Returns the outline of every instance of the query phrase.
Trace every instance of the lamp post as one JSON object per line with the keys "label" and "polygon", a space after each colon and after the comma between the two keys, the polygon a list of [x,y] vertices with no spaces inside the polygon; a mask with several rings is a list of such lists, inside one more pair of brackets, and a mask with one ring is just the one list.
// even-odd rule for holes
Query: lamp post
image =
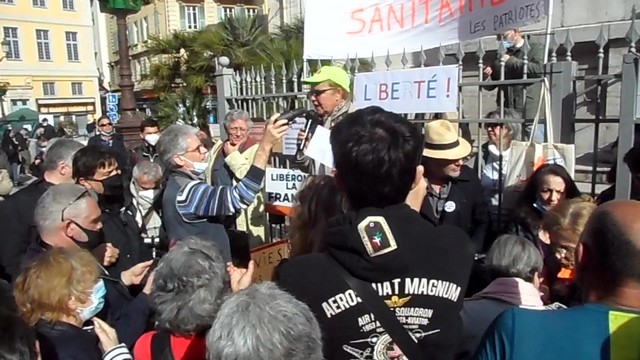
{"label": "lamp post", "polygon": [[[4,108],[4,96],[6,95],[8,84],[5,85],[5,83],[0,83],[0,117],[4,119],[5,115],[6,116]],[[0,57],[0,61],[2,61],[6,58],[6,54],[9,52],[10,48],[10,44],[8,40],[4,39],[0,42],[0,44],[2,49],[3,55],[4,56]]]}
{"label": "lamp post", "polygon": [[120,81],[119,85],[120,91],[120,99],[119,103],[120,111],[120,119],[117,126],[120,132],[123,136],[126,144],[130,146],[135,146],[140,140],[138,135],[140,122],[143,120],[136,110],[136,105],[135,96],[133,90],[135,85],[132,79],[131,64],[130,65],[126,17],[141,10],[142,5],[151,2],[148,0],[100,0],[101,11],[116,16],[119,62],[119,67]]}

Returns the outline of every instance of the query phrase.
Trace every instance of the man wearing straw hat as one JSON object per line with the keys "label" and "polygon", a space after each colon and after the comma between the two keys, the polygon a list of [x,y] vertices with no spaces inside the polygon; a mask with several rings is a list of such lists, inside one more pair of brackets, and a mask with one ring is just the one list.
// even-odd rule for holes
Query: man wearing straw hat
{"label": "man wearing straw hat", "polygon": [[428,190],[421,209],[422,217],[435,225],[451,225],[462,229],[471,237],[476,253],[480,253],[483,249],[484,240],[488,224],[487,206],[479,179],[473,171],[464,164],[471,152],[471,146],[468,141],[458,135],[457,128],[450,122],[446,120],[436,120],[425,124],[425,139],[422,162],[425,169],[424,173],[428,184]]}

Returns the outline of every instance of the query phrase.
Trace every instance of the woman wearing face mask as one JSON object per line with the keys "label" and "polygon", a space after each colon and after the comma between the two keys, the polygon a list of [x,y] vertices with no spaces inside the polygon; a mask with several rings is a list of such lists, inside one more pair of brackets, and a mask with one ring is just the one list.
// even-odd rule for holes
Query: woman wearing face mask
{"label": "woman wearing face mask", "polygon": [[118,343],[117,334],[107,324],[94,317],[103,309],[106,293],[105,284],[99,276],[100,272],[98,265],[92,255],[86,250],[53,248],[28,266],[16,281],[14,293],[19,312],[22,318],[36,329],[42,359],[82,359],[91,360],[108,359],[132,359],[126,347]]}
{"label": "woman wearing face mask", "polygon": [[552,248],[550,239],[545,236],[540,236],[541,232],[543,219],[546,212],[554,208],[562,201],[566,199],[571,199],[582,196],[575,183],[564,167],[556,164],[546,164],[537,169],[527,182],[516,203],[512,218],[506,227],[506,232],[511,234],[518,235],[532,242],[536,246],[543,256],[544,261],[543,278],[550,280],[560,269]]}
{"label": "woman wearing face mask", "polygon": [[162,227],[162,220],[159,213],[161,205],[158,198],[160,191],[159,186],[163,175],[162,168],[156,162],[143,161],[136,164],[132,173],[133,178],[129,186],[133,199],[133,204],[136,210],[135,214],[135,218],[141,233],[144,244],[151,249],[153,258],[160,257],[159,251],[164,251],[166,247],[166,241],[162,241],[165,234],[161,231]]}

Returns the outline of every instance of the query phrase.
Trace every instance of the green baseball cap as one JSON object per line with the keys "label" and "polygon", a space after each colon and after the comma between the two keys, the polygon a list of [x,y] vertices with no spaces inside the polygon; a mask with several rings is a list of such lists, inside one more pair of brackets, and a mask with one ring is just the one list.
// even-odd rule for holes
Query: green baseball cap
{"label": "green baseball cap", "polygon": [[350,84],[351,82],[349,74],[341,67],[337,66],[322,66],[314,75],[310,77],[302,80],[304,84],[314,85],[322,83],[322,82],[331,81],[333,82],[348,92],[350,92]]}

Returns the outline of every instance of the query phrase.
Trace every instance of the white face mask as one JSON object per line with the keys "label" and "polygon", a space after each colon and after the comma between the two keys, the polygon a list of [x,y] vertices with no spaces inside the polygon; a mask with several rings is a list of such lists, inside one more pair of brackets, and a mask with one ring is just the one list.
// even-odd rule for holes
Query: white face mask
{"label": "white face mask", "polygon": [[149,145],[154,146],[156,145],[160,137],[160,135],[158,134],[148,134],[144,136],[144,139]]}
{"label": "white face mask", "polygon": [[158,195],[159,191],[158,189],[150,189],[146,190],[139,190],[138,195],[139,199],[145,202],[149,203],[153,203]]}
{"label": "white face mask", "polygon": [[204,174],[204,173],[208,167],[208,163],[206,162],[195,162],[183,157],[184,160],[192,164],[193,168],[192,170],[191,168],[191,172],[197,176]]}

